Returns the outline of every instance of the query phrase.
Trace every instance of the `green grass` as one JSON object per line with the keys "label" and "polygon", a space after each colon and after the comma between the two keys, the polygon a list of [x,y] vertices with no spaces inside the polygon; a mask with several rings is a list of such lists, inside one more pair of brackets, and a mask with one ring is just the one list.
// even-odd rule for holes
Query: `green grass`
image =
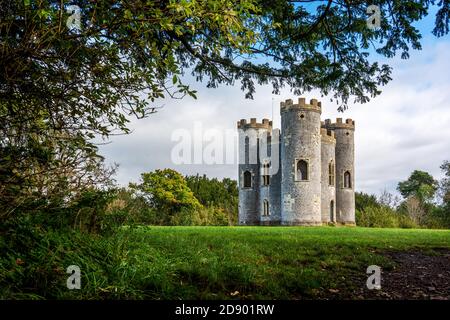
{"label": "green grass", "polygon": [[379,265],[388,270],[394,265],[380,253],[385,250],[406,250],[415,249],[429,251],[433,248],[450,247],[450,232],[441,230],[371,229],[367,228],[301,227],[146,227],[120,234],[130,245],[126,261],[136,267],[135,286],[146,290],[145,295],[150,298],[175,299],[222,299],[231,298],[266,299],[284,299],[318,297],[330,289],[351,290],[355,279],[365,279],[366,267],[373,264]]}
{"label": "green grass", "polygon": [[[0,285],[9,289],[0,293],[0,297],[11,298],[142,299],[293,299],[330,297],[330,291],[345,296],[351,295],[354,288],[365,283],[367,266],[374,264],[388,270],[395,265],[382,253],[386,251],[422,250],[432,253],[435,248],[450,248],[450,232],[446,230],[388,229],[345,227],[139,227],[122,229],[115,236],[108,239],[75,233],[69,236],[54,233],[37,243],[32,252],[22,257],[25,263],[18,272],[13,264],[18,255],[10,252],[0,267],[0,271],[10,272],[0,277]],[[59,268],[63,270],[72,263],[81,266],[83,290],[71,291],[65,288],[66,275],[60,270],[59,274],[50,272]],[[36,270],[41,272],[39,282],[31,277]],[[23,285],[11,285],[12,279]]]}

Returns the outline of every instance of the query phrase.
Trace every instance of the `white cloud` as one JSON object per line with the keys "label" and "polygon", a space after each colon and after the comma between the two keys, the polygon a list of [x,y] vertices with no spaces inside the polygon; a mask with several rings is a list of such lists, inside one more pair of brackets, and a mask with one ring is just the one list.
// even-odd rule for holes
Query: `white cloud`
{"label": "white cloud", "polygon": [[[323,108],[322,119],[339,117],[355,119],[356,123],[356,188],[364,192],[379,193],[384,189],[394,191],[398,181],[406,179],[411,172],[416,169],[428,171],[436,177],[440,177],[439,165],[446,159],[450,159],[450,63],[448,56],[450,41],[425,43],[422,51],[413,53],[409,60],[398,60],[386,61],[394,67],[393,81],[383,88],[383,93],[369,103],[362,105],[350,105],[350,109],[343,114],[336,111],[336,105],[326,97],[321,99]],[[214,89],[205,89],[201,83],[193,83],[199,92],[199,99],[168,100],[164,101],[165,107],[156,114],[142,120],[133,120],[130,126],[134,131],[130,135],[113,137],[111,143],[100,148],[108,162],[116,162],[120,164],[118,180],[123,185],[138,180],[140,173],[160,168],[173,168],[185,174],[205,173],[209,176],[237,178],[237,165],[174,165],[171,161],[171,150],[176,143],[171,140],[172,131],[182,128],[192,131],[196,121],[201,121],[204,130],[215,129],[223,131],[230,129],[235,130],[237,121],[242,118],[256,117],[259,121],[263,118],[272,118],[272,98],[274,98],[274,124],[279,128],[279,101],[290,98],[297,99],[285,89],[280,96],[272,96],[270,87],[258,87],[254,100],[246,100],[239,86]],[[321,97],[316,91],[305,95],[307,99]]]}

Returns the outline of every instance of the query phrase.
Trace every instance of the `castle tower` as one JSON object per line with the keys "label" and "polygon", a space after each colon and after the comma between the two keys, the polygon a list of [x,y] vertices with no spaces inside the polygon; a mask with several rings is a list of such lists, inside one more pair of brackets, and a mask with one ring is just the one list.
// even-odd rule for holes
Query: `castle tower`
{"label": "castle tower", "polygon": [[[321,128],[321,203],[322,223],[326,224],[330,222],[336,222],[336,198],[335,189],[336,181],[335,174],[336,170],[335,166],[336,162],[335,155],[335,151],[336,141],[334,131],[325,128]],[[324,123],[322,123],[322,127],[324,127]]]}
{"label": "castle tower", "polygon": [[351,119],[347,119],[344,123],[341,118],[337,118],[335,123],[331,123],[330,119],[325,121],[325,127],[334,131],[336,140],[335,154],[336,156],[336,218],[338,223],[353,225],[355,224],[355,187],[354,183],[355,179],[354,156],[354,138],[355,122]]}
{"label": "castle tower", "polygon": [[320,132],[321,124],[320,120],[321,108],[321,104],[315,99],[311,99],[310,104],[306,104],[304,98],[299,98],[298,103],[295,105],[291,99],[281,103],[281,127],[282,132],[281,155],[282,182],[281,187],[281,223],[285,225],[321,225],[321,136]]}
{"label": "castle tower", "polygon": [[[239,135],[239,163],[238,168],[239,190],[239,225],[260,225],[261,210],[268,210],[264,205],[264,201],[268,201],[270,196],[268,188],[264,184],[263,178],[261,174],[262,164],[270,162],[266,150],[260,153],[260,147],[267,149],[267,139],[270,135],[272,128],[272,122],[264,118],[262,123],[257,123],[256,118],[251,118],[249,123],[244,119],[240,120],[237,124]],[[259,157],[262,153],[262,159]],[[260,140],[264,139],[264,143]]]}

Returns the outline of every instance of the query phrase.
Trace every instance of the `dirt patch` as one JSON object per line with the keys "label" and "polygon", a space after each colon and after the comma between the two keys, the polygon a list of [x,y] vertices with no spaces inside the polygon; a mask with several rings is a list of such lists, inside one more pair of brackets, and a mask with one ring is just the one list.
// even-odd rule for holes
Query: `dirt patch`
{"label": "dirt patch", "polygon": [[450,300],[450,249],[435,249],[432,254],[417,251],[399,252],[388,252],[383,254],[394,261],[396,265],[393,270],[382,270],[381,285],[381,290],[368,290],[365,285],[363,291],[357,293],[352,299],[417,299]]}

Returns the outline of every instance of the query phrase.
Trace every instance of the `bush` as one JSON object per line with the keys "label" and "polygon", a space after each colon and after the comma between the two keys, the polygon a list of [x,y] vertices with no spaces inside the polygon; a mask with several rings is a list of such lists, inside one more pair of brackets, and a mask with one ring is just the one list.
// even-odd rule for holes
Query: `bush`
{"label": "bush", "polygon": [[397,212],[396,214],[399,220],[399,227],[402,228],[418,228],[419,226],[407,215],[402,214]]}
{"label": "bush", "polygon": [[357,211],[363,211],[365,208],[370,207],[377,207],[377,208],[381,207],[380,202],[379,204],[375,195],[371,195],[361,192],[355,192],[355,207]]}
{"label": "bush", "polygon": [[184,210],[175,216],[173,216],[171,221],[171,225],[196,226],[222,226],[231,225],[234,223],[225,209],[215,207],[211,206],[195,210]]}
{"label": "bush", "polygon": [[156,210],[149,205],[143,197],[130,190],[125,189],[121,189],[116,192],[115,196],[108,204],[102,217],[102,230],[112,230],[117,227],[124,225],[162,225],[166,219],[160,210]]}
{"label": "bush", "polygon": [[116,193],[115,197],[111,199],[101,217],[101,229],[110,231],[120,226],[127,225],[127,226],[138,225],[168,225],[172,226],[181,225],[185,226],[198,225],[204,226],[209,225],[232,225],[236,223],[235,215],[229,211],[221,207],[215,206],[201,206],[197,208],[183,208],[176,212],[167,212],[162,209],[153,208],[144,197],[132,190],[122,189]]}
{"label": "bush", "polygon": [[363,227],[374,227],[397,228],[397,227],[404,228],[413,228],[418,226],[407,216],[402,214],[397,213],[392,209],[386,206],[375,207],[373,206],[369,206],[361,210],[356,210],[356,225]]}
{"label": "bush", "polygon": [[448,209],[450,208],[443,206],[439,207],[435,207],[430,209],[430,213],[426,216],[423,222],[423,225],[428,228],[437,229],[443,229],[450,228],[450,215]]}
{"label": "bush", "polygon": [[0,224],[11,225],[26,223],[32,226],[55,230],[71,228],[77,230],[88,233],[97,233],[102,231],[102,225],[105,212],[107,205],[114,199],[116,191],[114,189],[108,190],[100,190],[91,188],[84,190],[69,200],[62,199],[60,205],[51,207],[45,206],[37,207],[33,210],[26,209],[24,210],[16,210],[14,214]]}

